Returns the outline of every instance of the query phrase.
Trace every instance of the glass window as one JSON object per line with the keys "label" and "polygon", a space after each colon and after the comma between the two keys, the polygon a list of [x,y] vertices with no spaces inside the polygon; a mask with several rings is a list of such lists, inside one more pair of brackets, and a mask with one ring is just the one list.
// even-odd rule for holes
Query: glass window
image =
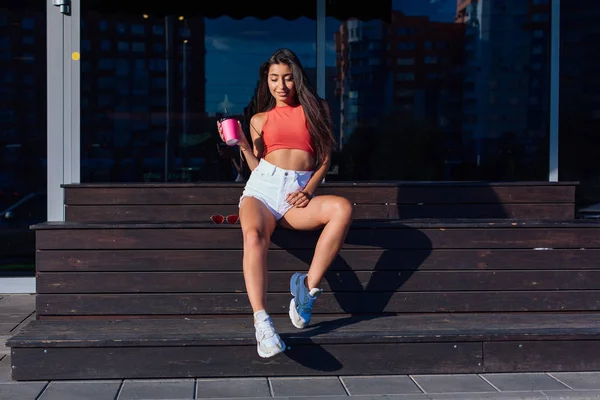
{"label": "glass window", "polygon": [[[351,180],[546,180],[548,175],[549,79],[550,68],[549,1],[526,0],[503,3],[471,0],[449,1],[392,0],[392,12],[388,21],[339,20],[328,16],[326,24],[327,68],[335,69],[327,88],[339,145],[335,159],[338,165],[330,179]],[[381,63],[371,62],[378,57]]]}
{"label": "glass window", "polygon": [[[46,21],[45,2],[16,2],[8,8],[0,8],[0,84],[0,237],[2,241],[0,248],[0,276],[33,276],[35,272],[35,250],[34,233],[28,226],[46,221],[46,133],[47,129],[46,92]],[[9,219],[4,216],[7,210],[11,210]]]}
{"label": "glass window", "polygon": [[[81,20],[89,26],[115,26],[115,35],[102,34],[91,29],[81,30],[81,40],[91,42],[91,47],[82,49],[82,59],[94,60],[81,75],[82,104],[89,104],[81,112],[81,182],[180,181],[233,181],[237,175],[232,158],[236,151],[224,155],[216,148],[220,142],[216,128],[216,121],[226,110],[241,119],[255,89],[259,67],[278,48],[289,47],[298,54],[312,80],[316,80],[316,20],[307,18],[287,19],[276,17],[265,20],[250,17],[238,19],[228,17],[208,18],[193,13],[197,8],[190,6],[189,16],[184,13],[166,16],[155,16],[140,9],[139,13],[115,13],[101,8],[102,2],[82,2]],[[365,65],[378,65],[381,61],[380,56],[365,57]],[[328,68],[332,80],[336,69]],[[381,51],[380,47],[372,47],[372,51]],[[169,156],[165,164],[165,151]]]}
{"label": "glass window", "polygon": [[30,17],[26,17],[21,20],[21,25],[23,29],[27,29],[29,30],[34,29],[35,25],[35,19]]}
{"label": "glass window", "polygon": [[559,147],[559,179],[580,182],[576,194],[576,208],[579,209],[600,203],[600,158],[597,154],[600,144],[600,121],[599,117],[600,103],[600,59],[598,55],[598,19],[600,15],[600,2],[578,2],[562,1],[560,9],[560,22],[561,44],[560,52]]}

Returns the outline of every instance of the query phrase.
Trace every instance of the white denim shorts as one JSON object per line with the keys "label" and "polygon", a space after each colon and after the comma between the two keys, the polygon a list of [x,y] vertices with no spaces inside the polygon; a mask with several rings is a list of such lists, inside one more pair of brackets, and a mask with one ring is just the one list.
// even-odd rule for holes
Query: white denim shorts
{"label": "white denim shorts", "polygon": [[278,167],[260,158],[258,166],[252,171],[241,197],[240,198],[240,205],[243,198],[248,197],[254,197],[263,203],[275,217],[277,221],[282,218],[292,207],[286,200],[287,195],[305,187],[312,175],[314,171],[302,171],[286,170]]}

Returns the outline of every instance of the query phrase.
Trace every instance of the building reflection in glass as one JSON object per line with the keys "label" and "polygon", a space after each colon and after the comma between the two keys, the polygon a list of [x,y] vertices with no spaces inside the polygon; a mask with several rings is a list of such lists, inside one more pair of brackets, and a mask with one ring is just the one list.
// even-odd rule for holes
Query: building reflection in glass
{"label": "building reflection in glass", "polygon": [[394,8],[391,23],[328,20],[328,29],[337,29],[332,34],[336,51],[337,81],[336,93],[340,104],[340,179],[495,180],[526,180],[547,179],[548,146],[550,5],[548,0],[443,0],[435,2],[398,1],[393,2]]}
{"label": "building reflection in glass", "polygon": [[217,121],[226,111],[243,120],[245,107],[254,93],[259,66],[279,47],[291,47],[300,55],[307,68],[315,70],[315,21],[304,17],[291,20],[272,18],[265,20],[250,18],[238,20],[228,17],[206,18],[202,15],[178,15],[158,16],[142,13],[115,14],[98,8],[82,10],[81,117],[81,178],[83,182],[162,182],[233,181],[237,175],[234,162],[239,156],[235,150],[221,145],[216,128]]}

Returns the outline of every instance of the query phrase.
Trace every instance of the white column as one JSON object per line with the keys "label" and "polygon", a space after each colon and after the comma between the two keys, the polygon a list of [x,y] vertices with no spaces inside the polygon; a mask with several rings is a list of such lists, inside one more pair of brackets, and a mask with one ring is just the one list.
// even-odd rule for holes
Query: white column
{"label": "white column", "polygon": [[64,108],[63,104],[64,92],[64,65],[63,16],[58,8],[54,6],[52,0],[46,0],[47,24],[47,208],[47,217],[49,221],[64,221],[63,191],[60,186],[63,182],[64,160],[64,140],[63,136],[64,128]]}
{"label": "white column", "polygon": [[47,0],[47,6],[47,173],[48,221],[65,221],[64,198],[64,192],[60,185],[80,182],[80,59],[80,0],[71,0],[70,15],[62,14],[60,8],[53,5],[53,0]]}

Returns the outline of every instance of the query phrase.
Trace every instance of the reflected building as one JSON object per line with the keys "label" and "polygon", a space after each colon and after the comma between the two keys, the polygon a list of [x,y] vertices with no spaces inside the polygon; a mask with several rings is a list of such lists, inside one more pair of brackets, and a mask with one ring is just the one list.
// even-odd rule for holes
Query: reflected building
{"label": "reflected building", "polygon": [[[340,103],[336,95],[336,66],[327,66],[325,69],[325,97],[330,109],[330,114],[333,116],[332,127],[334,135],[338,144],[340,143],[339,128],[339,119],[334,117],[340,115]],[[316,87],[317,79],[317,73],[316,68],[310,67],[306,67],[305,70],[313,87]]]}
{"label": "reflected building", "polygon": [[46,84],[46,14],[41,10],[32,8],[24,18],[22,10],[11,11],[7,8],[0,11],[0,208],[15,202],[17,198],[34,191],[44,191],[46,186],[45,164],[46,160],[46,107],[47,101],[45,88]]}
{"label": "reflected building", "polygon": [[[561,99],[561,117],[567,119],[572,118],[574,122],[582,127],[600,124],[600,32],[600,2],[593,0],[585,0],[583,1],[565,1],[561,3],[561,57],[560,61],[561,83],[560,91]],[[589,171],[596,175],[598,171]]]}
{"label": "reflected building", "polygon": [[400,12],[394,11],[390,22],[350,20],[343,22],[335,38],[337,58],[337,94],[341,109],[340,134],[342,143],[346,142],[359,123],[376,123],[379,119],[396,114],[405,114],[420,120],[428,120],[449,134],[458,133],[460,129],[461,72],[463,28],[459,24],[430,21],[426,16],[407,16]]}
{"label": "reflected building", "polygon": [[205,117],[205,66],[204,17],[186,19],[178,16],[154,17],[148,15],[111,17],[105,14],[89,11],[82,14],[81,105],[81,177],[82,181],[144,181],[143,174],[164,175],[165,154],[168,153],[169,171],[174,171],[187,164],[186,142],[193,141],[199,132]]}
{"label": "reflected building", "polygon": [[523,149],[523,156],[538,153],[548,134],[549,92],[550,11],[549,0],[457,0],[456,23],[464,26],[465,37],[464,42],[465,57],[463,87],[462,119],[463,123],[462,132],[464,146],[472,152],[469,161],[479,165],[489,156],[497,153],[503,147]]}
{"label": "reflected building", "polygon": [[600,162],[597,154],[600,146],[600,25],[600,3],[596,0],[581,0],[577,1],[561,1],[560,82],[560,111],[559,115],[560,127],[560,179],[582,182],[577,191],[578,203],[584,205],[597,204],[600,200],[600,180],[599,176]]}

